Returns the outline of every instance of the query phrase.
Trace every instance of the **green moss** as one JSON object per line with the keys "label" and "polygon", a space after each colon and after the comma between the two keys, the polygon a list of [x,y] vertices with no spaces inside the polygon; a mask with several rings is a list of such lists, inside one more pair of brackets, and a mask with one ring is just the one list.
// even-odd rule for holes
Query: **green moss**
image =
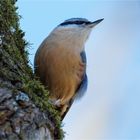
{"label": "green moss", "polygon": [[17,12],[17,7],[15,6],[16,0],[0,0],[0,79],[4,80],[2,85],[0,82],[0,86],[5,86],[7,82],[11,84],[10,88],[14,87],[16,89],[26,92],[34,103],[35,105],[39,107],[42,111],[47,112],[49,118],[53,123],[55,127],[55,139],[63,139],[64,134],[61,128],[61,124],[59,112],[55,109],[53,105],[50,104],[48,100],[49,98],[49,91],[45,89],[45,87],[38,81],[35,78],[32,70],[28,63],[29,62],[27,48],[28,44],[24,38],[24,32],[20,29],[19,22],[20,17]]}
{"label": "green moss", "polygon": [[29,80],[31,81],[27,81],[23,82],[26,83],[23,87],[23,91],[29,94],[29,96],[38,107],[43,111],[47,111],[48,116],[53,123],[55,127],[55,128],[57,131],[56,135],[57,139],[62,139],[64,136],[63,130],[61,128],[61,122],[60,113],[55,109],[53,105],[49,103],[48,98],[49,100],[49,91],[44,88],[44,87],[39,81],[35,80]]}

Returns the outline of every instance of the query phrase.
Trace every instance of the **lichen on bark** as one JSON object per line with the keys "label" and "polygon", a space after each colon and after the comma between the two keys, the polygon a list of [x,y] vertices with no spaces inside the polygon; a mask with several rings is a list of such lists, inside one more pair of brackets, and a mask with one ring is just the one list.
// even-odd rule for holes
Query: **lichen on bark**
{"label": "lichen on bark", "polygon": [[[28,52],[27,50],[28,44],[24,38],[24,32],[20,29],[19,22],[20,17],[17,12],[17,7],[15,6],[16,0],[0,0],[0,139],[4,140],[7,139],[11,140],[26,139],[51,139],[63,139],[64,134],[61,128],[61,123],[59,113],[54,107],[54,106],[49,103],[48,99],[49,95],[49,91],[36,79],[30,66],[29,65]],[[21,95],[29,97],[29,100],[21,100],[25,97],[17,98]]]}

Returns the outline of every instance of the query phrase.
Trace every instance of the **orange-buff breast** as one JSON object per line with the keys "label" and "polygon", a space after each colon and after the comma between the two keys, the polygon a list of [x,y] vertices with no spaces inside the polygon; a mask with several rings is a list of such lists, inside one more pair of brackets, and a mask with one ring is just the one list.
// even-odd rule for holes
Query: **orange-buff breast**
{"label": "orange-buff breast", "polygon": [[60,99],[61,103],[61,105],[64,105],[68,103],[69,101],[74,95],[75,94],[78,87],[81,82],[85,69],[85,65],[82,61],[80,55],[81,54],[76,54],[76,52],[69,47],[63,46],[62,45],[47,47],[47,44],[42,44],[42,45],[39,49],[36,55],[35,62],[35,72],[38,77],[40,77],[40,79],[45,86],[47,86],[50,91],[50,98],[56,100]]}

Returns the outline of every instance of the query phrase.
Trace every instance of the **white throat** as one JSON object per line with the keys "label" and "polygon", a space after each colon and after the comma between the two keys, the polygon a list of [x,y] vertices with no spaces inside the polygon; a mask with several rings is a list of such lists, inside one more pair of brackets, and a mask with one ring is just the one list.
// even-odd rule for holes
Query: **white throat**
{"label": "white throat", "polygon": [[74,49],[74,51],[78,52],[82,52],[84,50],[84,46],[87,39],[90,33],[90,30],[84,29],[86,30],[79,30],[79,28],[75,27],[68,28],[64,27],[58,27],[60,28],[55,28],[50,35],[52,37],[54,37],[55,41],[59,43],[59,44],[63,44],[64,46],[64,43],[66,47],[69,47]]}

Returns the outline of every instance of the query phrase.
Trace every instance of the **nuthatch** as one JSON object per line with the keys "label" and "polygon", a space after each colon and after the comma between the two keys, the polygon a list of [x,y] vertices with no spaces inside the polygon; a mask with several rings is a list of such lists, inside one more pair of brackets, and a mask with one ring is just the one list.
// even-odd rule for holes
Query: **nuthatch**
{"label": "nuthatch", "polygon": [[40,81],[49,89],[50,93],[50,101],[52,101],[60,110],[62,119],[63,119],[73,102],[76,98],[79,98],[83,96],[87,88],[86,62],[86,58],[85,49],[84,45],[93,27],[102,21],[103,19],[98,20],[93,22],[86,20],[88,19],[80,18],[72,18],[65,21],[56,27],[50,34],[42,43],[38,49],[35,56],[34,67],[35,65],[35,71],[36,75],[40,78]]}

